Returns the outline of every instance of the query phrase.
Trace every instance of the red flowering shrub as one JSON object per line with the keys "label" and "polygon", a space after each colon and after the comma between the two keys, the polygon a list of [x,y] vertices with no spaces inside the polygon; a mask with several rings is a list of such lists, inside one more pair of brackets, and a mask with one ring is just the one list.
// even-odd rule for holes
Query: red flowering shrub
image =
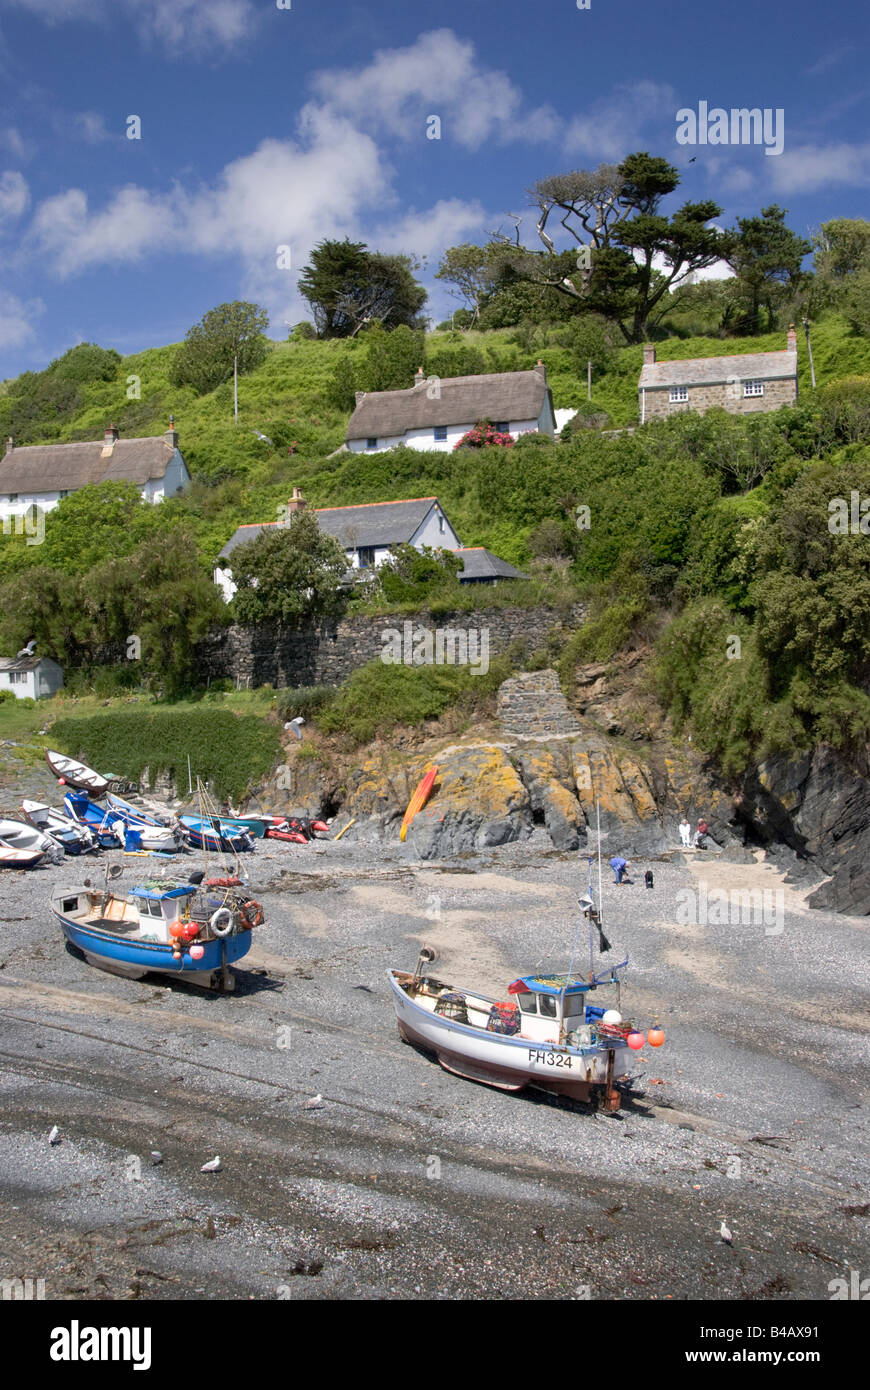
{"label": "red flowering shrub", "polygon": [[457,442],[453,451],[464,448],[480,448],[492,445],[508,448],[513,447],[515,441],[510,433],[495,431],[489,421],[480,421]]}

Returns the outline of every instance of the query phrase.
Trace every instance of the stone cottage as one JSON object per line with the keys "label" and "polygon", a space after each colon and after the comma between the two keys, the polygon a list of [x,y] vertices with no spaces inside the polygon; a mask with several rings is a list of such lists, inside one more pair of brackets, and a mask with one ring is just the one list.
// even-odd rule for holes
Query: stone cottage
{"label": "stone cottage", "polygon": [[644,346],[644,362],[639,381],[639,416],[641,425],[653,419],[691,410],[702,413],[717,406],[731,413],[744,414],[776,410],[785,405],[795,404],[798,396],[798,372],[797,339],[795,328],[791,325],[788,331],[785,351],[741,354],[656,363],[656,348],[652,344]]}

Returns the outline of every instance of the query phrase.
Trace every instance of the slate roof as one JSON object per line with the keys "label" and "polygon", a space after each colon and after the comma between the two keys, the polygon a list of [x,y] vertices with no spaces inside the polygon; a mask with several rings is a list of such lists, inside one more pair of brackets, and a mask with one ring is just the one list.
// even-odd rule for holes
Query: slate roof
{"label": "slate roof", "polygon": [[103,457],[103,441],[15,447],[4,456],[0,454],[0,494],[14,493],[25,494],[76,490],[88,484],[110,481],[131,481],[139,486],[164,476],[174,451],[164,437],[117,439],[109,456]]}
{"label": "slate roof", "polygon": [[518,578],[523,579],[528,577],[510,564],[483,547],[468,547],[454,549],[453,553],[461,557],[465,565],[458,577],[460,582],[504,578]]}
{"label": "slate roof", "polygon": [[463,424],[472,425],[484,417],[494,421],[537,420],[547,399],[553,404],[544,369],[446,378],[440,380],[440,398],[429,399],[427,379],[423,379],[409,389],[367,393],[358,403],[349,422],[346,439],[351,440],[401,436],[410,430]]}
{"label": "slate roof", "polygon": [[783,350],[763,353],[734,354],[727,356],[645,364],[641,370],[639,388],[648,390],[666,388],[673,386],[696,386],[720,384],[730,380],[765,380],[797,378],[798,360],[796,351]]}
{"label": "slate roof", "polygon": [[[320,528],[327,534],[333,536],[346,550],[362,546],[382,547],[409,542],[438,501],[436,497],[318,509],[314,509]],[[279,524],[279,522],[241,525],[219,553],[219,558],[227,558],[238,545],[254,539],[265,529]]]}
{"label": "slate roof", "polygon": [[27,672],[36,670],[47,658],[34,656],[29,658],[4,658],[0,657],[0,671],[7,672]]}

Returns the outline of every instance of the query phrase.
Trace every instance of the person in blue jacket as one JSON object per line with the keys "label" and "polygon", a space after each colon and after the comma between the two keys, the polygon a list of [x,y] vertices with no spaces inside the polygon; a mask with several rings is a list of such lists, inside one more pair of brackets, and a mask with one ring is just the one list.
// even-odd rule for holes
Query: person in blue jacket
{"label": "person in blue jacket", "polygon": [[617,885],[627,881],[625,877],[628,864],[626,860],[620,856],[615,856],[609,860],[610,865],[614,872],[614,880]]}

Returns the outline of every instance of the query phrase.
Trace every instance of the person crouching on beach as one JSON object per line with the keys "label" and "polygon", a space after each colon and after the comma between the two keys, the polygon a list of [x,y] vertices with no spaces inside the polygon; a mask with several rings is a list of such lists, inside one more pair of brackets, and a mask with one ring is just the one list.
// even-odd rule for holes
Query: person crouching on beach
{"label": "person crouching on beach", "polygon": [[615,856],[609,860],[610,865],[614,872],[614,883],[621,884],[626,881],[625,875],[629,863],[623,858],[619,856]]}

